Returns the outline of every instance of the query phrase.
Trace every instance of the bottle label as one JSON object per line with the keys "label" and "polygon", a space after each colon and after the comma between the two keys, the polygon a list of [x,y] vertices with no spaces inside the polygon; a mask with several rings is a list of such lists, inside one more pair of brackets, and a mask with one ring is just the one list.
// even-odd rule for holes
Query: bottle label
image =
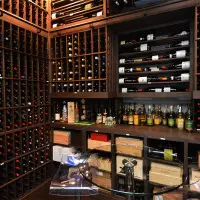
{"label": "bottle label", "polygon": [[176,58],[182,58],[186,56],[186,50],[179,50],[181,51],[176,51]]}
{"label": "bottle label", "polygon": [[123,115],[123,121],[128,121],[128,116],[127,115]]}
{"label": "bottle label", "polygon": [[167,119],[162,119],[162,125],[166,126],[167,124]]}
{"label": "bottle label", "polygon": [[128,124],[131,124],[132,126],[133,122],[133,116],[131,115],[132,116],[128,116]]}
{"label": "bottle label", "polygon": [[182,41],[181,44],[182,46],[186,46],[189,45],[189,41],[188,40],[186,41]]}
{"label": "bottle label", "polygon": [[164,87],[164,92],[170,92],[171,90],[171,88],[169,87]]}
{"label": "bottle label", "polygon": [[58,121],[60,120],[60,113],[56,113],[55,116],[55,120]]}
{"label": "bottle label", "polygon": [[186,120],[185,125],[185,129],[188,131],[192,131],[193,129],[193,121],[191,120]]}
{"label": "bottle label", "polygon": [[139,125],[139,116],[138,115],[134,115],[133,117],[134,123],[134,125]]}
{"label": "bottle label", "polygon": [[157,55],[153,56],[152,57],[153,62],[154,60],[158,60],[159,58],[159,56]]}
{"label": "bottle label", "polygon": [[125,67],[119,67],[119,73],[125,73]]}
{"label": "bottle label", "polygon": [[124,40],[120,42],[120,45],[125,45],[125,40]]}
{"label": "bottle label", "polygon": [[119,83],[122,84],[124,83],[124,78],[119,78]]}
{"label": "bottle label", "polygon": [[138,80],[139,83],[147,83],[147,77],[139,77]]}
{"label": "bottle label", "polygon": [[97,16],[102,16],[103,15],[103,11],[99,11],[98,13],[97,11]]}
{"label": "bottle label", "polygon": [[168,125],[171,127],[173,127],[175,123],[175,120],[173,118],[169,118],[168,121]]}
{"label": "bottle label", "polygon": [[147,125],[153,125],[153,118],[151,117],[149,118],[147,118]]}
{"label": "bottle label", "polygon": [[140,51],[147,51],[147,44],[141,44],[140,47]]}
{"label": "bottle label", "polygon": [[183,61],[182,64],[182,69],[186,69],[190,68],[190,61]]}
{"label": "bottle label", "polygon": [[189,73],[184,73],[186,74],[181,74],[181,81],[188,81],[189,79]]}
{"label": "bottle label", "polygon": [[155,88],[155,92],[162,92],[162,88]]}
{"label": "bottle label", "polygon": [[125,59],[120,59],[119,62],[121,64],[125,63]]}
{"label": "bottle label", "polygon": [[177,121],[177,128],[180,129],[184,129],[184,119],[182,118],[178,118]]}
{"label": "bottle label", "polygon": [[164,149],[164,160],[173,161],[173,150],[171,149]]}
{"label": "bottle label", "polygon": [[52,19],[56,19],[56,13],[53,13],[52,15]]}
{"label": "bottle label", "polygon": [[153,40],[154,39],[154,35],[152,34],[148,34],[147,36],[147,40]]}
{"label": "bottle label", "polygon": [[122,93],[127,93],[127,88],[122,88]]}
{"label": "bottle label", "polygon": [[161,119],[159,117],[155,117],[154,119],[154,123],[155,125],[159,125],[161,123]]}

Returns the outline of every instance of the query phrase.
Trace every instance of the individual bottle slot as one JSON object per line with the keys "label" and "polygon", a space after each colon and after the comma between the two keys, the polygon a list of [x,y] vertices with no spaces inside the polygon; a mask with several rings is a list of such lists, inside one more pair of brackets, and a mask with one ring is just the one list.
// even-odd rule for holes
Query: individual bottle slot
{"label": "individual bottle slot", "polygon": [[0,80],[0,108],[4,107],[4,97],[3,99],[4,95],[4,92],[3,87],[4,89],[3,84],[3,80]]}
{"label": "individual bottle slot", "polygon": [[82,33],[79,33],[79,46],[81,56],[83,54],[85,54],[85,36],[84,32],[80,32]]}
{"label": "individual bottle slot", "polygon": [[20,132],[16,132],[14,135],[14,139],[15,143],[14,141],[15,147],[15,156],[17,156],[21,155],[22,152],[21,151],[22,147],[21,149],[21,136]]}
{"label": "individual bottle slot", "polygon": [[[26,53],[31,53],[31,45],[32,47],[31,42],[31,32],[30,31],[26,31]],[[26,14],[30,16],[30,14],[26,13]],[[28,58],[28,60],[29,60],[29,59]]]}
{"label": "individual bottle slot", "polygon": [[94,81],[93,84],[93,91],[95,92],[99,92],[99,81]]}
{"label": "individual bottle slot", "polygon": [[45,115],[44,117],[45,110],[44,112],[44,107],[42,107],[44,106],[40,107],[39,112],[40,123],[44,123],[44,119]]}
{"label": "individual bottle slot", "polygon": [[98,38],[98,29],[94,29],[96,30],[93,30],[93,52],[98,52],[99,47],[98,44],[99,39]]}
{"label": "individual bottle slot", "polygon": [[6,66],[5,71],[5,76],[9,78],[11,78],[12,74],[11,58],[11,51],[4,50],[4,65]]}
{"label": "individual bottle slot", "polygon": [[14,165],[15,171],[14,169],[15,176],[16,178],[22,175],[23,173],[21,163],[21,158],[17,159],[15,161],[15,167]]}
{"label": "individual bottle slot", "polygon": [[28,151],[30,151],[34,150],[34,140],[33,129],[28,129]]}
{"label": "individual bottle slot", "polygon": [[13,122],[12,117],[13,115],[12,110],[6,110],[6,130],[8,131],[12,129],[13,127]]}
{"label": "individual bottle slot", "polygon": [[104,55],[100,55],[100,78],[106,78],[107,77],[106,72],[106,56]]}
{"label": "individual bottle slot", "polygon": [[106,81],[100,81],[100,92],[106,92],[107,90]]}
{"label": "individual bottle slot", "polygon": [[29,154],[28,156],[29,170],[30,171],[34,170],[35,169],[37,165],[36,164],[35,154],[36,152]]}
{"label": "individual bottle slot", "polygon": [[15,167],[14,169],[15,165],[15,161],[13,161],[9,162],[9,164],[7,165],[7,169],[8,181],[10,181],[14,179],[15,177]]}
{"label": "individual bottle slot", "polygon": [[28,126],[32,126],[33,124],[33,109],[31,108],[27,108],[27,121],[28,119],[27,124]]}
{"label": "individual bottle slot", "polygon": [[8,179],[7,178],[7,164],[2,164],[4,165],[0,165],[1,174],[0,175],[0,186],[6,183],[7,183]]}
{"label": "individual bottle slot", "polygon": [[13,111],[14,115],[13,117],[14,119],[13,125],[14,129],[20,128],[20,113],[19,109],[14,109],[14,113]]}
{"label": "individual bottle slot", "polygon": [[86,86],[85,82],[80,82],[80,92],[85,92],[86,90]]}
{"label": "individual bottle slot", "polygon": [[5,149],[6,143],[5,139],[5,135],[1,135],[3,136],[0,136],[0,163],[4,162],[6,160],[6,156],[5,151],[6,153]]}
{"label": "individual bottle slot", "polygon": [[93,65],[94,75],[94,79],[98,79],[99,77],[99,56],[98,55],[94,55],[93,58]]}
{"label": "individual bottle slot", "polygon": [[87,31],[86,34],[86,53],[91,53],[91,41],[92,39],[91,35],[91,31]]}
{"label": "individual bottle slot", "polygon": [[87,92],[93,92],[93,83],[91,82],[87,82]]}

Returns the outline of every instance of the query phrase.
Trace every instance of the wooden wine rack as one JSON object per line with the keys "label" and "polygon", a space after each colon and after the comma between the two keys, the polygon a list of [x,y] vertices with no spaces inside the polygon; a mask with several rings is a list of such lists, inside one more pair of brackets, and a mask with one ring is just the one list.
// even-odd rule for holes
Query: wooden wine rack
{"label": "wooden wine rack", "polygon": [[56,98],[71,97],[78,97],[82,98],[84,95],[91,96],[93,99],[97,94],[100,99],[102,94],[102,98],[108,97],[110,89],[108,83],[109,79],[108,74],[109,74],[108,61],[108,52],[109,38],[106,27],[99,27],[82,32],[78,32],[73,34],[55,37],[51,39],[51,50],[52,78],[51,82],[52,86],[52,97]]}
{"label": "wooden wine rack", "polygon": [[1,28],[0,35],[2,39],[0,45],[0,72],[1,76],[0,83],[1,96],[0,115],[0,168],[2,172],[0,176],[0,191],[2,199],[17,199],[47,179],[51,176],[50,165],[52,159],[51,152],[51,148],[50,119],[50,109],[51,105],[49,101],[48,66],[47,38],[38,34],[17,26],[5,20],[0,20],[0,24]]}

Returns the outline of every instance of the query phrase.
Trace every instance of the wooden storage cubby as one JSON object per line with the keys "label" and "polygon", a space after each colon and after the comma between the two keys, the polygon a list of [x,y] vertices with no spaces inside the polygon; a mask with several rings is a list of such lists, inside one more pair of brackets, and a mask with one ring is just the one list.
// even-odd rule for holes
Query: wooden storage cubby
{"label": "wooden storage cubby", "polygon": [[[168,95],[165,95],[164,88],[169,88],[174,89],[177,91],[168,93],[171,98],[172,97],[184,97],[190,98],[191,94],[192,86],[190,82],[192,70],[191,68],[192,59],[190,52],[191,47],[190,46],[191,41],[190,30],[190,26],[189,22],[172,22],[174,23],[159,26],[136,30],[133,32],[127,32],[121,35],[119,33],[119,38],[118,69],[119,84],[118,97],[163,97]],[[176,54],[177,51],[181,51],[183,50],[187,51],[186,56],[182,57],[168,58],[169,54]],[[190,72],[190,80],[172,80],[172,77],[176,77]],[[172,46],[178,44],[184,41],[189,44],[175,47]],[[147,81],[141,82],[138,79],[147,77]],[[174,65],[181,65],[182,65],[181,69],[175,69]],[[142,50],[143,45],[145,45],[151,49]],[[161,89],[161,92],[153,91],[158,88]],[[153,57],[158,55],[158,60],[154,60]],[[191,67],[184,67],[185,63],[190,65]],[[157,78],[165,78],[162,81]],[[133,70],[127,73],[126,70]],[[141,61],[136,61],[139,59],[144,59]],[[151,68],[156,68],[155,71]],[[182,35],[177,34],[186,33]],[[154,80],[156,78],[159,80]]]}
{"label": "wooden storage cubby", "polygon": [[113,91],[108,83],[113,79],[107,75],[112,71],[108,65],[108,52],[109,38],[108,33],[106,27],[99,27],[82,32],[78,32],[73,34],[55,37],[51,39],[52,78],[51,82],[52,88],[52,92],[51,96],[54,98],[83,98],[86,96],[92,98],[108,98]]}
{"label": "wooden storage cubby", "polygon": [[100,17],[105,16],[104,12],[105,12],[104,8],[104,4],[107,2],[104,0],[86,0],[88,1],[77,0],[72,2],[68,1],[53,0],[51,3],[51,19],[52,27],[54,28],[68,24],[70,24],[75,22],[79,22],[85,20],[95,18],[93,19],[97,19]]}
{"label": "wooden storage cubby", "polygon": [[39,27],[46,29],[47,27],[47,17],[48,13],[47,8],[47,3],[49,3],[45,0],[25,0],[27,1],[19,0],[3,0],[2,3],[2,5],[0,5],[0,8],[5,11],[9,14],[10,13],[30,22],[34,24]]}
{"label": "wooden storage cubby", "polygon": [[[50,165],[52,159],[51,148],[52,137],[50,131],[50,117],[49,113],[50,109],[49,93],[48,74],[47,37],[38,35],[31,31],[20,27],[5,20],[0,20],[1,30],[0,53],[1,61],[0,65],[1,83],[1,105],[0,110],[1,116],[0,127],[0,149],[1,153],[0,157],[1,167],[5,174],[0,175],[1,182],[0,189],[4,195],[3,199],[17,199],[50,177],[50,171],[47,173],[47,166]],[[27,185],[25,180],[31,178],[31,179]],[[20,188],[15,185],[21,185]]]}

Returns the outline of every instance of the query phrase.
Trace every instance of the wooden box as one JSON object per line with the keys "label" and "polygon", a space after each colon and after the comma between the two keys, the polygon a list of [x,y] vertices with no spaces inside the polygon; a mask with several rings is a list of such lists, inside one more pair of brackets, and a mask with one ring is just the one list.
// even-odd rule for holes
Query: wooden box
{"label": "wooden box", "polygon": [[111,143],[110,141],[108,142],[99,141],[95,140],[88,139],[88,149],[93,149],[105,151],[109,151],[110,153],[111,149]]}
{"label": "wooden box", "polygon": [[[134,168],[134,175],[136,178],[143,179],[143,160],[137,159],[133,159],[137,161],[137,164]],[[121,168],[121,167],[125,166],[122,164],[123,159],[130,159],[128,160],[132,159],[131,157],[119,156],[117,156],[116,159],[116,166],[117,164],[116,169],[117,173],[120,174]]]}
{"label": "wooden box", "polygon": [[68,107],[68,123],[75,123],[75,102],[69,102],[67,103]]}
{"label": "wooden box", "polygon": [[180,178],[181,176],[182,178],[183,171],[182,167],[178,166],[173,166],[166,164],[162,164],[154,162],[151,162],[151,172],[154,172],[159,173],[164,175],[168,175]]}
{"label": "wooden box", "polygon": [[153,182],[161,184],[170,186],[179,185],[182,183],[182,177],[178,177],[164,174],[157,172],[150,171],[149,174],[149,180]]}
{"label": "wooden box", "polygon": [[143,140],[132,138],[119,137],[117,138],[116,139],[116,149],[117,153],[121,153],[134,156],[141,157],[142,157],[143,147]]}
{"label": "wooden box", "polygon": [[54,130],[54,143],[59,144],[69,145],[71,142],[71,132],[68,131]]}

